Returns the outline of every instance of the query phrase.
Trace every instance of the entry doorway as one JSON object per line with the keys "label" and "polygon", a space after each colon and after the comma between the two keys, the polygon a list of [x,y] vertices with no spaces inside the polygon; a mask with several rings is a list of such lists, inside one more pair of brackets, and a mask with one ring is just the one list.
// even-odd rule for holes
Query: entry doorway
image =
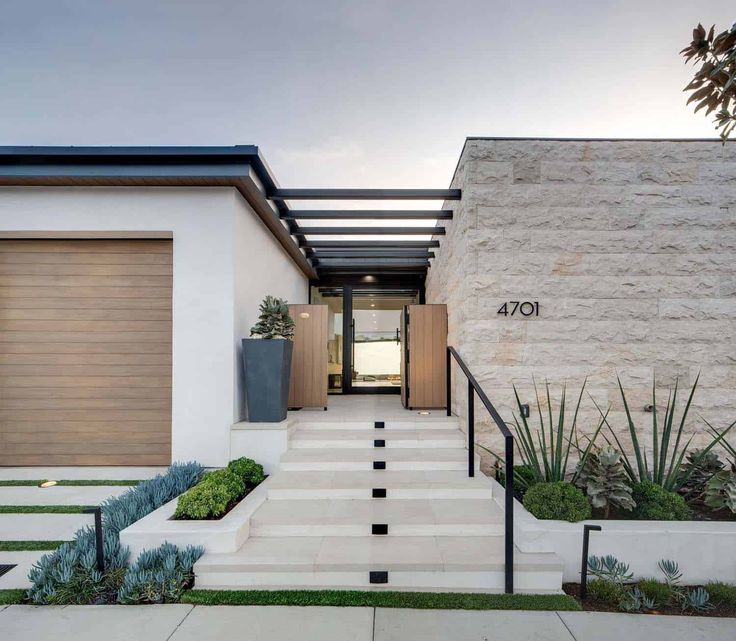
{"label": "entry doorway", "polygon": [[311,302],[328,305],[328,390],[330,394],[401,394],[402,335],[402,311],[406,305],[417,304],[419,300],[419,293],[416,289],[366,287],[354,285],[346,285],[335,287],[312,287]]}

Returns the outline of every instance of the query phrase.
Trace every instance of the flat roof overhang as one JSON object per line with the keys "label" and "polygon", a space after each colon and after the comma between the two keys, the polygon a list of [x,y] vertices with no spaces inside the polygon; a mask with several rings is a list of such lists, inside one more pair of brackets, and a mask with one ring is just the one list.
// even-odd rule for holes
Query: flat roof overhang
{"label": "flat roof overhang", "polygon": [[[395,280],[422,282],[434,254],[429,250],[440,245],[436,237],[446,233],[439,221],[452,220],[452,210],[354,209],[309,210],[291,209],[287,200],[459,200],[462,194],[459,189],[285,189],[278,185],[256,145],[243,145],[230,147],[0,147],[0,186],[228,186],[237,189],[311,282],[341,278],[352,280],[382,274]],[[421,227],[394,227],[384,222],[410,220],[426,224]],[[374,225],[352,226],[357,221],[376,221]],[[399,239],[370,239],[373,235],[381,237],[399,236]],[[320,221],[315,225],[301,225],[300,221]]]}

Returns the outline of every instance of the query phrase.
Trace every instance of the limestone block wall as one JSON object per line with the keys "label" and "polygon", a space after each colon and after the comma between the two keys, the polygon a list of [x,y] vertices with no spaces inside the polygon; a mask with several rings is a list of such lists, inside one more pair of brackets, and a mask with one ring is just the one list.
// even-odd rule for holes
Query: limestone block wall
{"label": "limestone block wall", "polygon": [[[652,379],[656,376],[660,410],[675,379],[687,390],[701,372],[688,428],[702,434],[701,415],[720,428],[736,419],[736,144],[718,141],[553,140],[468,138],[451,185],[464,190],[461,202],[444,204],[455,211],[428,273],[427,302],[448,304],[450,342],[460,352],[504,418],[510,420],[514,409],[513,384],[534,412],[533,376],[542,390],[548,379],[555,400],[566,381],[570,409],[584,379],[588,378],[579,423],[583,433],[595,429],[599,415],[592,401],[612,410],[608,418],[618,432],[627,429],[616,378],[619,374],[638,422],[651,426],[651,415],[642,410],[651,400]],[[539,302],[539,316],[499,315],[497,310],[510,301]],[[499,443],[483,409],[477,408],[479,441],[497,449]],[[465,381],[455,377],[454,411],[465,415]]]}

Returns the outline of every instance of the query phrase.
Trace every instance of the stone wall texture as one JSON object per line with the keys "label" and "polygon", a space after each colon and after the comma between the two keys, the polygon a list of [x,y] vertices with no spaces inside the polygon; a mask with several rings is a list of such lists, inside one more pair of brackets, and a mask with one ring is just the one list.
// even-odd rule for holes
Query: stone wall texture
{"label": "stone wall texture", "polygon": [[[621,378],[636,422],[651,429],[652,414],[642,410],[651,401],[653,377],[657,384],[657,406],[663,410],[670,387],[679,380],[681,406],[699,371],[701,375],[688,426],[697,443],[704,440],[701,416],[719,428],[736,421],[736,144],[717,141],[679,141],[467,139],[451,186],[463,189],[462,201],[444,203],[455,212],[430,268],[427,281],[427,302],[448,304],[450,344],[456,347],[505,419],[510,420],[516,407],[512,385],[535,412],[533,378],[543,394],[546,379],[550,383],[555,411],[563,383],[567,385],[569,410],[574,406],[582,383],[588,377],[579,420],[581,432],[593,432],[600,416],[594,402],[607,411],[614,430],[622,434],[627,428],[616,376]],[[481,406],[476,402],[478,441],[499,452],[500,440]],[[539,301],[539,317],[503,316],[496,312],[508,301]],[[465,415],[466,383],[454,371],[454,411]],[[736,428],[730,441],[736,445]]]}

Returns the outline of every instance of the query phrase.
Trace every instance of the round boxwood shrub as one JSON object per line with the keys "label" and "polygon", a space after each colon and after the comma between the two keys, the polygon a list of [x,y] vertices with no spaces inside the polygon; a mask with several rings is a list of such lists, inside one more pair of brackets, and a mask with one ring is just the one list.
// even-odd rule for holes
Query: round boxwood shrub
{"label": "round boxwood shrub", "polygon": [[227,469],[241,478],[248,487],[253,487],[261,483],[265,478],[263,467],[251,459],[245,457],[241,457],[232,461],[228,464]]}
{"label": "round boxwood shrub", "polygon": [[651,481],[643,481],[634,485],[632,489],[632,496],[636,504],[635,515],[640,520],[660,520],[664,521],[691,520],[691,512],[685,500],[677,493],[668,491],[663,487]]}
{"label": "round boxwood shrub", "polygon": [[524,507],[536,517],[540,519],[554,519],[575,522],[590,518],[591,514],[591,506],[582,491],[569,482],[565,481],[547,482],[534,484],[526,493],[523,500]]}

